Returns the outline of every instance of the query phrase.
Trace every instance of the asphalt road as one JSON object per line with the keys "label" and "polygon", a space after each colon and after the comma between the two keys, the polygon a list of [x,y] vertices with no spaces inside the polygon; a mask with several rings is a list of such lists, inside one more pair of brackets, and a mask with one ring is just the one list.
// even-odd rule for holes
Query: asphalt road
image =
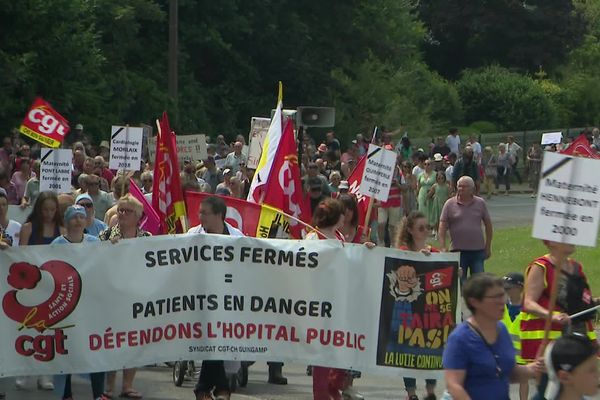
{"label": "asphalt road", "polygon": [[511,194],[507,196],[502,195],[494,196],[488,200],[486,199],[489,212],[491,216],[494,228],[504,228],[531,225],[533,222],[533,217],[535,205],[535,198],[531,198],[531,194]]}
{"label": "asphalt road", "polygon": [[[246,388],[239,388],[232,396],[232,400],[312,400],[312,378],[306,375],[306,367],[302,365],[286,365],[283,372],[288,378],[290,384],[283,386],[271,385],[266,382],[267,374],[267,367],[265,363],[258,363],[251,367],[249,375],[249,381]],[[195,383],[191,380],[187,380],[180,388],[174,385],[172,379],[172,369],[165,366],[143,368],[139,371],[135,383],[135,387],[144,394],[144,400],[194,400],[193,389]],[[369,400],[406,399],[401,377],[394,378],[368,375],[364,374],[360,379],[355,380],[355,387]],[[7,392],[7,400],[54,400],[61,397],[51,392],[36,391],[33,379],[28,389],[17,391],[12,384]],[[91,399],[91,391],[89,383],[82,378],[74,377],[73,382],[74,399]],[[511,386],[511,398],[518,399],[518,390],[516,385]],[[417,381],[418,392],[422,397],[424,393],[423,382]],[[440,382],[437,392],[439,399],[443,390],[443,386]],[[120,373],[116,384],[120,385]]]}

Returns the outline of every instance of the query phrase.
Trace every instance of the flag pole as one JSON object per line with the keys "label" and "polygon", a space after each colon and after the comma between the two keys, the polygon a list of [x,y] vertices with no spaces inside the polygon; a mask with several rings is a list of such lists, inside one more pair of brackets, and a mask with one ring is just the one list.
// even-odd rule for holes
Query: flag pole
{"label": "flag pole", "polygon": [[285,212],[279,209],[266,204],[261,204],[261,207],[263,207],[272,211],[277,212],[292,220],[293,220],[299,223],[305,227],[312,231],[314,231],[323,236],[325,236],[325,234],[315,227]]}
{"label": "flag pole", "polygon": [[[375,199],[373,197],[369,197],[369,202],[364,222],[363,231],[362,236],[370,235],[370,220]],[[373,132],[371,140],[371,144],[375,144],[376,136],[378,129],[377,125],[376,127],[375,125]]]}

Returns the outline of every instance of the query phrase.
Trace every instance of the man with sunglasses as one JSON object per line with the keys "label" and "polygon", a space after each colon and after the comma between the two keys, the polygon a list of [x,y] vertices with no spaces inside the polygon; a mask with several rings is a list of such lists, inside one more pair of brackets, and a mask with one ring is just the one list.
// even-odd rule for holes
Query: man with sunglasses
{"label": "man with sunglasses", "polygon": [[75,204],[84,207],[86,212],[86,225],[84,229],[84,233],[97,237],[99,236],[100,232],[107,228],[107,225],[102,221],[96,218],[95,217],[95,213],[94,204],[93,200],[89,194],[86,193],[78,195],[75,201]]}
{"label": "man with sunglasses", "polygon": [[94,204],[95,210],[95,215],[100,218],[104,219],[107,210],[111,208],[115,201],[112,194],[109,193],[100,189],[100,177],[92,174],[87,176],[86,181],[87,192],[92,199]]}

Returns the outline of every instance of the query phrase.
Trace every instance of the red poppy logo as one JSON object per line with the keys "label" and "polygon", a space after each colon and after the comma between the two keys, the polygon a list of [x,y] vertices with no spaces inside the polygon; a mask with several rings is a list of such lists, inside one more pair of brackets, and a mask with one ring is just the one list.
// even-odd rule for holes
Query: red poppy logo
{"label": "red poppy logo", "polygon": [[[2,308],[7,316],[20,324],[19,330],[31,327],[41,333],[50,328],[61,329],[55,326],[70,315],[77,305],[80,298],[82,285],[81,279],[76,269],[65,261],[53,260],[45,263],[40,267],[24,262],[15,263],[10,266],[7,281],[10,286],[14,288],[5,294],[2,303]],[[26,306],[20,303],[17,295],[19,291],[35,289],[42,279],[43,271],[49,273],[53,280],[54,286],[53,291],[49,298],[40,304],[33,306]]]}

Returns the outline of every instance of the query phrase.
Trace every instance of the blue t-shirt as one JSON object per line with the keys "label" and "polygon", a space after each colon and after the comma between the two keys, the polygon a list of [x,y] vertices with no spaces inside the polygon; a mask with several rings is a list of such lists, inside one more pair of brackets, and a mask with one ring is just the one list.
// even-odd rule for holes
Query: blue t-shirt
{"label": "blue t-shirt", "polygon": [[[66,239],[64,235],[60,235],[51,242],[51,244],[64,244],[73,243]],[[93,235],[84,234],[83,241],[81,242],[98,242],[100,241],[98,237],[92,236]]]}
{"label": "blue t-shirt", "polygon": [[[509,381],[512,370],[515,365],[515,351],[509,334],[503,323],[498,322],[499,333],[496,342],[489,348],[480,336],[464,322],[455,328],[449,337],[443,355],[443,365],[445,369],[466,370],[464,387],[471,399],[502,400],[509,400]],[[497,364],[502,372],[498,376]]]}
{"label": "blue t-shirt", "polygon": [[100,233],[108,227],[104,222],[96,218],[95,217],[91,226],[85,228],[84,231],[85,233],[93,236],[98,237]]}

